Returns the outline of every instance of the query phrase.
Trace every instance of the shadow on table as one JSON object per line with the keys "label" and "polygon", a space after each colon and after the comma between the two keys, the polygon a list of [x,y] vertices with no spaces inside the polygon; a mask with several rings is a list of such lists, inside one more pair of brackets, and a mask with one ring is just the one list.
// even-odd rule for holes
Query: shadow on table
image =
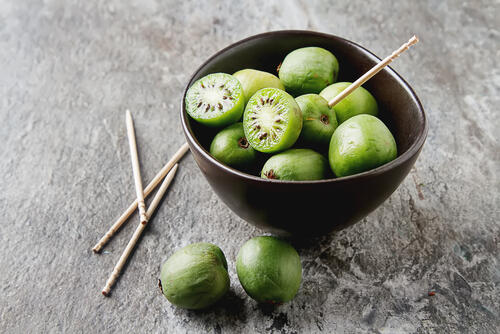
{"label": "shadow on table", "polygon": [[245,318],[245,300],[236,294],[232,287],[229,290],[223,298],[215,304],[205,309],[197,310],[185,310],[187,309],[176,308],[176,312],[183,313],[190,318],[201,318],[205,319],[207,315],[217,315],[222,314],[228,317],[235,317],[244,322]]}

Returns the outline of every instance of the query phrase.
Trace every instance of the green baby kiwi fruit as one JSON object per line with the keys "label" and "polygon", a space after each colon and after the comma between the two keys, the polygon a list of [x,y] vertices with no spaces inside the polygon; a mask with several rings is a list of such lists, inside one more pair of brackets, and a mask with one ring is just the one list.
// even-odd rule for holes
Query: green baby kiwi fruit
{"label": "green baby kiwi fruit", "polygon": [[283,83],[287,91],[295,96],[310,93],[318,94],[323,89],[337,80],[339,69],[339,65],[335,56],[329,51],[319,47],[305,47],[293,51],[286,56],[279,69],[279,77]]}
{"label": "green baby kiwi fruit", "polygon": [[[360,114],[367,114],[377,116],[378,114],[378,108],[376,100],[369,91],[362,87],[359,87],[352,92],[333,107],[336,113],[337,118],[339,125],[351,117]],[[320,94],[323,97],[328,101],[330,101],[352,83],[348,82],[337,82],[325,88]]]}
{"label": "green baby kiwi fruit", "polygon": [[391,133],[384,123],[374,116],[364,114],[352,117],[340,125],[334,133],[331,140],[329,151],[329,160],[330,166],[336,176],[341,177],[360,173],[380,166],[396,158],[397,156],[397,148],[395,140]]}
{"label": "green baby kiwi fruit", "polygon": [[245,169],[250,167],[257,161],[257,152],[249,144],[245,136],[242,123],[238,122],[220,131],[214,138],[210,147],[210,152],[213,157],[225,164],[232,167]]}
{"label": "green baby kiwi fruit", "polygon": [[227,268],[227,263],[224,255],[220,248],[215,245],[208,243],[196,243],[187,246],[177,251],[162,265],[159,285],[165,297],[173,304],[179,307],[189,309],[200,309],[208,307],[216,302],[228,291],[230,283]]}
{"label": "green baby kiwi fruit", "polygon": [[328,106],[328,102],[322,97],[316,94],[307,94],[296,97],[296,101],[302,111],[303,119],[303,125],[299,140],[303,144],[309,147],[327,148],[330,142],[331,137],[338,125],[334,110]]}
{"label": "green baby kiwi fruit", "polygon": [[236,122],[241,119],[242,114],[244,110],[245,99],[242,87],[239,81],[234,77],[225,73],[214,73],[206,76],[196,81],[187,91],[185,100],[186,112],[195,120],[207,126],[214,127],[223,127]]}
{"label": "green baby kiwi fruit", "polygon": [[244,93],[246,102],[259,90],[263,88],[277,88],[282,90],[286,90],[279,78],[272,74],[267,72],[251,69],[243,69],[233,74],[234,77],[238,79],[242,86]]}
{"label": "green baby kiwi fruit", "polygon": [[328,173],[328,162],[321,154],[309,149],[291,149],[275,155],[268,159],[264,165],[261,174],[262,178],[282,180],[299,181],[324,179]]}
{"label": "green baby kiwi fruit", "polygon": [[265,88],[256,92],[249,100],[246,107],[243,118],[243,124],[245,135],[249,143],[255,150],[266,153],[272,153],[284,150],[291,147],[295,143],[299,136],[302,128],[302,113],[294,98],[283,90],[275,88]]}
{"label": "green baby kiwi fruit", "polygon": [[294,248],[286,242],[271,236],[259,236],[251,239],[244,244],[239,251],[236,264],[237,274],[241,284],[248,295],[259,303],[281,304],[292,300],[295,296],[299,289],[302,277],[302,268],[299,256]]}

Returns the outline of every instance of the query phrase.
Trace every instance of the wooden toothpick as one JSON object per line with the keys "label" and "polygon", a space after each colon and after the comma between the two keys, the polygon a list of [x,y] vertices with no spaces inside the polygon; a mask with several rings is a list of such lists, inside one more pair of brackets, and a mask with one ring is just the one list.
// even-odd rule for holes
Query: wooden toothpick
{"label": "wooden toothpick", "polygon": [[[136,229],[132,237],[126,247],[119,260],[113,270],[111,275],[107,281],[105,286],[102,291],[102,294],[108,297],[112,287],[116,281],[123,267],[135,246],[138,240],[147,225],[141,222]],[[146,214],[148,218],[153,215],[158,205],[173,179],[178,168],[178,164],[175,164],[162,183],[159,189],[150,205]]]}
{"label": "wooden toothpick", "polygon": [[146,224],[148,219],[146,213],[146,209],[144,199],[144,195],[139,164],[135,134],[132,116],[129,110],[126,110],[126,120],[127,132],[129,143],[130,152],[133,172],[135,186],[137,198],[140,220],[142,224]]}
{"label": "wooden toothpick", "polygon": [[381,70],[390,63],[401,54],[405,51],[409,49],[409,47],[415,44],[419,41],[417,37],[413,36],[408,42],[402,45],[399,49],[395,50],[392,54],[381,61],[362,76],[350,85],[328,103],[329,106],[332,107],[338,103],[347,96],[353,91],[367,81]]}
{"label": "wooden toothpick", "polygon": [[[174,155],[164,166],[156,175],[147,186],[144,190],[144,196],[146,197],[157,187],[160,182],[165,176],[172,168],[185,154],[188,151],[189,147],[187,143],[184,143],[178,150]],[[133,213],[136,209],[138,203],[136,199],[115,222],[106,233],[93,248],[93,251],[97,254],[103,247],[114,235]]]}

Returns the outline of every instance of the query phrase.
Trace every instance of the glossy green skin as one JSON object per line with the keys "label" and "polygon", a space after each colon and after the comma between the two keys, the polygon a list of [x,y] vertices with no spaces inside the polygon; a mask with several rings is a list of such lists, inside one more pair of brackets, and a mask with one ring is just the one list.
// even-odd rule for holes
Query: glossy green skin
{"label": "glossy green skin", "polygon": [[321,154],[309,149],[291,149],[275,155],[268,159],[261,172],[261,177],[271,179],[297,181],[314,180],[318,180],[326,178],[328,171],[328,162]]}
{"label": "glossy green skin", "polygon": [[243,128],[243,123],[238,122],[220,131],[214,138],[210,147],[210,152],[212,156],[226,165],[237,168],[244,168],[249,167],[256,162],[258,153],[249,145],[246,139]]}
{"label": "glossy green skin", "polygon": [[297,103],[301,109],[303,117],[303,125],[299,140],[303,144],[309,147],[326,148],[330,144],[331,137],[338,125],[335,112],[333,109],[328,106],[328,102],[321,96],[316,94],[306,94],[296,98]]}
{"label": "glossy green skin", "polygon": [[245,97],[245,101],[247,101],[259,90],[263,88],[277,88],[282,90],[286,90],[283,84],[278,77],[270,73],[262,71],[251,69],[245,69],[237,72],[232,75],[238,79],[242,86],[244,93]]}
{"label": "glossy green skin", "polygon": [[380,166],[396,158],[397,156],[397,148],[395,140],[391,133],[384,123],[374,116],[368,115],[356,115],[340,125],[334,133],[331,140],[329,151],[329,160],[330,166],[337,177],[347,176],[363,172]]}
{"label": "glossy green skin", "polygon": [[260,303],[280,304],[292,300],[299,289],[302,277],[302,268],[299,256],[294,248],[286,242],[271,236],[259,236],[251,239],[244,244],[239,251],[236,266],[238,277],[243,287],[249,296]]}
{"label": "glossy green skin", "polygon": [[[244,110],[245,100],[243,89],[239,81],[234,77],[225,73],[214,73],[206,76],[196,81],[187,91],[185,101],[186,111],[190,117],[198,122],[210,127],[224,127],[240,120]],[[211,99],[210,109],[207,112],[203,103],[201,107],[198,106],[200,102],[205,102],[204,98],[200,98],[200,92],[206,91],[207,87],[214,90],[220,98]],[[219,103],[224,107],[221,109],[217,108]],[[224,88],[219,87],[224,84]],[[226,95],[226,99],[221,98]],[[228,99],[230,95],[232,99]]]}
{"label": "glossy green skin", "polygon": [[[266,153],[273,153],[285,150],[294,145],[300,134],[302,127],[302,114],[300,109],[294,98],[289,94],[281,89],[273,88],[265,88],[258,91],[251,97],[246,106],[243,118],[243,126],[246,137],[250,144],[255,150]],[[261,100],[272,99],[275,106],[280,104],[283,111],[281,118],[283,119],[280,125],[284,131],[277,133],[275,140],[271,136],[262,141],[259,137],[263,130],[259,132],[252,127],[253,121],[250,117],[254,117],[253,112],[259,112],[261,105]]]}
{"label": "glossy green skin", "polygon": [[162,291],[166,298],[173,304],[179,307],[189,309],[200,309],[205,308],[215,303],[228,291],[230,283],[225,256],[219,247],[209,243],[197,243],[186,246],[174,253],[163,265],[161,270],[160,281]]}
{"label": "glossy green skin", "polygon": [[288,92],[295,96],[310,93],[318,94],[323,89],[337,80],[339,69],[339,65],[335,56],[327,50],[317,47],[305,47],[293,51],[286,56],[279,69],[279,77]]}
{"label": "glossy green skin", "polygon": [[[378,108],[376,100],[369,91],[362,87],[359,87],[352,92],[333,107],[336,113],[337,119],[340,125],[348,119],[356,115],[365,114],[376,116],[378,115]],[[329,86],[322,91],[321,91],[320,95],[328,101],[330,101],[352,83],[349,82],[339,82]]]}

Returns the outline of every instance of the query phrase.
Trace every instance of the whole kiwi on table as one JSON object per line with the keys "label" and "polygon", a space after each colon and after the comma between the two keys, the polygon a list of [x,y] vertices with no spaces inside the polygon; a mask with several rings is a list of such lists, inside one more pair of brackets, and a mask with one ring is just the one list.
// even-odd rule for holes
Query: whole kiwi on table
{"label": "whole kiwi on table", "polygon": [[[198,80],[188,89],[185,101],[186,111],[192,119],[206,126],[221,129],[211,143],[210,152],[214,158],[227,165],[245,172],[260,169],[259,176],[266,179],[292,181],[304,181],[347,176],[373,169],[397,158],[397,146],[393,135],[378,117],[378,105],[372,94],[363,87],[358,87],[334,106],[330,107],[329,102],[349,86],[351,82],[336,82],[341,68],[335,55],[328,50],[312,46],[294,50],[287,55],[279,66],[278,77],[270,73],[254,69],[242,69],[232,75],[224,73],[212,73]],[[257,164],[267,159],[262,168]],[[324,168],[329,164],[331,172]]]}
{"label": "whole kiwi on table", "polygon": [[[189,245],[177,251],[162,265],[159,282],[160,291],[167,299],[171,303],[177,307],[196,310],[206,308],[218,302],[228,291],[230,284],[227,261],[221,249],[216,245],[201,242]],[[244,244],[238,253],[236,263],[236,269],[239,281],[247,294],[257,302],[278,305],[292,300],[298,291],[302,280],[302,265],[297,251],[288,243],[275,237],[269,236],[259,236],[251,239]]]}
{"label": "whole kiwi on table", "polygon": [[228,291],[230,283],[227,262],[222,250],[218,246],[208,243],[196,243],[187,246],[177,251],[162,265],[159,283],[160,290],[171,303],[179,307],[189,309],[200,309],[205,308],[217,302]]}

